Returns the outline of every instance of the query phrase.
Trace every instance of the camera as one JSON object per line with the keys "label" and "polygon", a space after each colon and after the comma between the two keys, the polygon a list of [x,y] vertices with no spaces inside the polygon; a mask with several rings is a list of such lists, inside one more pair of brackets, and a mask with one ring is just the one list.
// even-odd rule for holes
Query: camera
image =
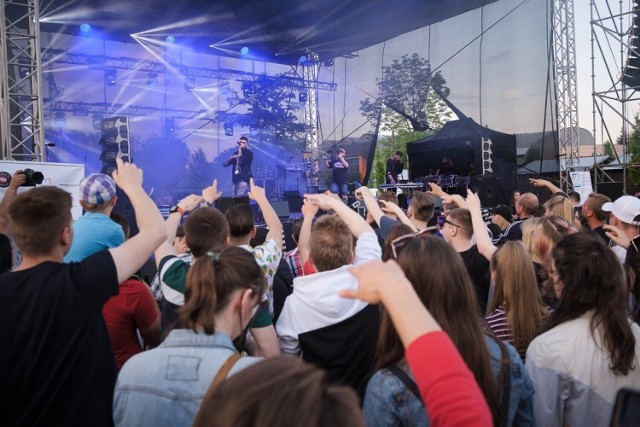
{"label": "camera", "polygon": [[44,181],[44,176],[42,172],[36,171],[32,169],[26,168],[23,172],[26,178],[25,182],[20,186],[35,186],[40,184]]}

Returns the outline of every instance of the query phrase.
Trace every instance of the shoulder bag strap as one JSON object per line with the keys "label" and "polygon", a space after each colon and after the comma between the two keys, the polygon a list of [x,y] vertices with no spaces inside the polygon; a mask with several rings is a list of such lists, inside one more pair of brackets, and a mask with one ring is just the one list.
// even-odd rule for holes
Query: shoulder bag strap
{"label": "shoulder bag strap", "polygon": [[386,368],[399,379],[400,379],[407,388],[422,402],[422,397],[414,380],[410,378],[410,376],[405,373],[404,370],[399,367],[395,364],[391,364]]}
{"label": "shoulder bag strap", "polygon": [[206,402],[210,400],[217,387],[221,382],[225,380],[229,372],[235,364],[242,356],[236,352],[225,361],[213,379],[202,401],[201,406],[198,412],[194,421],[194,426],[199,425],[204,425],[202,420],[203,414],[202,407],[206,406]]}
{"label": "shoulder bag strap", "polygon": [[508,421],[510,397],[511,374],[510,370],[511,366],[511,360],[506,346],[500,339],[496,338],[495,339],[499,346],[501,351],[501,362],[502,366],[501,370],[501,374],[503,386],[501,404],[501,426],[508,426]]}

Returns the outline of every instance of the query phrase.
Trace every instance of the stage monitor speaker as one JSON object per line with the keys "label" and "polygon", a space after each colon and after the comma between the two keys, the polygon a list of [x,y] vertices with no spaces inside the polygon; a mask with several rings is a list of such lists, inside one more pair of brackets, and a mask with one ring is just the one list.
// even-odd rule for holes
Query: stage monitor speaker
{"label": "stage monitor speaker", "polygon": [[290,212],[300,212],[303,204],[303,200],[302,196],[300,196],[298,192],[285,192],[285,197],[287,201]]}
{"label": "stage monitor speaker", "polygon": [[487,174],[471,180],[469,187],[474,193],[478,194],[483,207],[494,207],[500,205],[506,205],[507,201],[499,178],[492,174]]}
{"label": "stage monitor speaker", "polygon": [[249,205],[249,196],[243,196],[241,197],[223,197],[219,199],[215,202],[215,207],[224,213],[232,206],[239,204],[244,204]]}
{"label": "stage monitor speaker", "polygon": [[281,220],[286,219],[284,220],[289,219],[290,211],[289,206],[289,202],[287,201],[271,201],[270,203],[276,212],[278,216]]}

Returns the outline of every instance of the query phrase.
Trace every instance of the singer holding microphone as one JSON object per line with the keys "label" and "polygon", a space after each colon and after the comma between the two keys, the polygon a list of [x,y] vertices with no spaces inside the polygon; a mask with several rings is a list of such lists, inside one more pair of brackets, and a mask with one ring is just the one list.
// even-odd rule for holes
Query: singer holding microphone
{"label": "singer holding microphone", "polygon": [[233,166],[232,171],[233,197],[238,197],[245,196],[249,188],[249,182],[252,177],[251,166],[253,159],[253,153],[248,148],[248,139],[246,136],[242,136],[237,142],[238,146],[238,152],[223,162],[223,167]]}

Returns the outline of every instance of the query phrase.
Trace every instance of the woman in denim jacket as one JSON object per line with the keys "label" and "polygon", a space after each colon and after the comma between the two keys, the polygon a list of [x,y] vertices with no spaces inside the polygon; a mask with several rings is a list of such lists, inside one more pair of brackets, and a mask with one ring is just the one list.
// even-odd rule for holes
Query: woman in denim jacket
{"label": "woman in denim jacket", "polygon": [[[192,265],[187,276],[184,306],[180,310],[176,327],[159,347],[139,354],[129,359],[120,372],[116,386],[114,398],[114,419],[116,426],[151,425],[156,426],[191,426],[210,384],[220,368],[237,351],[231,341],[242,335],[255,313],[266,287],[264,275],[250,252],[236,246],[226,246],[215,252],[209,252]],[[230,376],[262,359],[253,357],[241,357],[229,371]]]}
{"label": "woman in denim jacket", "polygon": [[[394,241],[398,262],[415,289],[423,303],[443,329],[451,338],[475,377],[491,410],[495,425],[534,425],[532,403],[533,387],[516,350],[506,343],[510,376],[508,414],[501,414],[501,396],[504,383],[502,350],[496,338],[482,328],[482,318],[476,299],[473,287],[460,257],[447,243],[438,238],[408,235]],[[388,316],[384,312],[378,342],[378,358],[375,372],[368,384],[364,401],[364,414],[368,426],[429,426],[428,409],[403,381],[388,369],[391,365],[395,365],[411,378],[411,373],[406,363],[402,344]]]}

